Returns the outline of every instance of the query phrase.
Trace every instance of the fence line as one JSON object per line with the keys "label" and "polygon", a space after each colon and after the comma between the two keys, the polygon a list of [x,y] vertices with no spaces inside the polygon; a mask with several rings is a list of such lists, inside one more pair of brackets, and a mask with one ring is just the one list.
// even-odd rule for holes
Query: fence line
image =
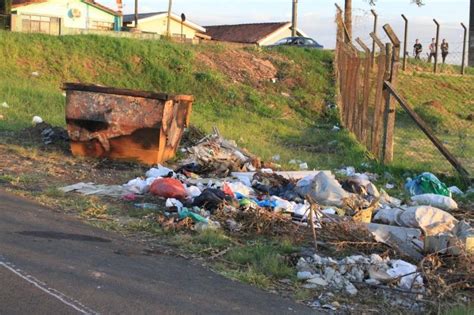
{"label": "fence line", "polygon": [[363,40],[358,37],[355,41],[362,49],[361,51],[354,45],[344,23],[342,10],[337,6],[336,20],[337,24],[337,33],[335,63],[336,67],[336,78],[338,94],[338,103],[343,126],[353,133],[359,142],[365,145],[375,158],[387,164],[394,161],[394,139],[396,116],[396,108],[397,102],[431,142],[467,182],[469,181],[469,174],[456,157],[449,151],[428,126],[399,94],[397,88],[399,70],[402,66],[400,58],[401,48],[401,42],[389,24],[384,25],[383,29],[390,42],[385,44],[380,39],[374,31],[370,35],[373,41],[373,47],[378,47],[379,53],[376,53],[375,48],[371,51]]}

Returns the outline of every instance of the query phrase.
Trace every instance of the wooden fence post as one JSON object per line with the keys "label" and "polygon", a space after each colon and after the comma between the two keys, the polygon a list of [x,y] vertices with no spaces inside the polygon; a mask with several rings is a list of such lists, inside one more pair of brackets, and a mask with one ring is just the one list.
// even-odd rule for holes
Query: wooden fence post
{"label": "wooden fence post", "polygon": [[383,112],[384,108],[383,103],[383,86],[384,76],[386,69],[386,53],[385,46],[376,34],[372,33],[369,35],[373,38],[380,50],[380,54],[378,58],[378,66],[377,73],[375,81],[376,85],[375,106],[373,117],[372,125],[371,140],[371,151],[378,159],[380,156],[380,144],[382,139],[383,125]]}
{"label": "wooden fence post", "polygon": [[360,114],[359,131],[361,137],[360,141],[362,141],[367,147],[368,143],[368,135],[367,131],[369,127],[368,117],[368,113],[370,94],[370,88],[371,86],[370,77],[372,65],[372,57],[371,52],[367,45],[359,38],[357,38],[356,41],[361,47],[364,50],[365,54],[364,78],[363,83],[363,96],[361,112]]}
{"label": "wooden fence post", "polygon": [[[396,109],[396,104],[394,99],[392,101],[391,94],[388,90],[384,90],[385,102],[386,102],[385,113],[385,126],[384,135],[383,158],[383,162],[387,164],[393,162],[394,148],[394,136]],[[391,61],[389,65],[390,71],[390,75],[387,81],[391,83],[392,87],[396,88],[398,81],[398,73],[400,65],[400,41],[389,24],[387,24],[383,27],[393,45],[391,56]]]}

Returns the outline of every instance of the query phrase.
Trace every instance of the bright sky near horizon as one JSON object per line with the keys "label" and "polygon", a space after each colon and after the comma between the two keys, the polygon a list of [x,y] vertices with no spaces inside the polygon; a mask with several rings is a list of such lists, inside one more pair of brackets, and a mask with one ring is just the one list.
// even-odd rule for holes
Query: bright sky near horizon
{"label": "bright sky near horizon", "polygon": [[[416,38],[420,38],[424,45],[427,46],[431,37],[435,36],[435,27],[432,19],[435,18],[442,24],[441,37],[448,39],[453,50],[459,50],[462,45],[462,30],[460,23],[469,24],[469,0],[425,0],[426,5],[419,7],[413,4],[408,0],[378,0],[376,7],[369,6],[368,0],[353,0],[354,24],[355,35],[369,41],[368,34],[371,30],[372,17],[369,10],[375,8],[380,17],[379,27],[387,23],[391,24],[402,40],[403,34],[403,19],[399,16],[403,13],[411,20],[409,41],[410,45]],[[188,19],[201,25],[226,24],[280,21],[290,21],[292,0],[173,0],[173,12],[179,14],[185,12]],[[334,2],[338,2],[343,7],[344,0],[299,0],[299,25],[301,29],[328,48],[334,47],[335,35],[334,15],[335,11]],[[168,0],[139,0],[139,12],[167,11]],[[124,13],[132,13],[134,9],[134,0],[124,0]],[[111,7],[116,9],[116,0],[97,0]],[[380,33],[384,32],[380,29]]]}

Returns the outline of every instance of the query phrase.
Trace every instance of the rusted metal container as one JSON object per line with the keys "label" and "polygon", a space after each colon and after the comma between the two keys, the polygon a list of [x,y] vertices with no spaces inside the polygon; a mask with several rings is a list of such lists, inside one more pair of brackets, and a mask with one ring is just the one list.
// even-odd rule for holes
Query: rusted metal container
{"label": "rusted metal container", "polygon": [[66,118],[72,153],[77,156],[104,157],[115,159],[141,162],[150,165],[160,163],[174,157],[184,130],[188,126],[192,109],[193,97],[188,95],[171,95],[90,85],[67,83],[64,86],[67,101],[66,110]]}

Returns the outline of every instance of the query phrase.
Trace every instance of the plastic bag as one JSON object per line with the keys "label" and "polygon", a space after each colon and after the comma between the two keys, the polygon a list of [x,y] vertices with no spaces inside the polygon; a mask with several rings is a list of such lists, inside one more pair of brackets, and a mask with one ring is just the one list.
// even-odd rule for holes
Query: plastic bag
{"label": "plastic bag", "polygon": [[428,236],[435,235],[446,232],[451,232],[458,222],[452,215],[440,209],[429,206],[420,206],[418,207],[412,207],[404,209],[384,209],[379,211],[374,217],[374,221],[392,225],[396,225],[404,227],[419,228]]}
{"label": "plastic bag", "polygon": [[314,200],[322,205],[331,206],[337,206],[339,207],[343,205],[343,200],[351,195],[343,189],[339,182],[335,178],[333,174],[329,175],[324,172],[321,172],[316,175],[308,186],[298,187],[298,192],[302,197],[306,197],[306,195],[310,195]]}
{"label": "plastic bag", "polygon": [[406,190],[413,196],[417,195],[433,193],[434,194],[446,196],[451,197],[451,193],[446,185],[439,180],[436,176],[431,173],[425,172],[418,176],[414,179],[407,182],[405,186]]}
{"label": "plastic bag", "polygon": [[131,192],[138,194],[144,194],[148,192],[150,187],[146,180],[144,180],[140,178],[135,178],[137,179],[130,180],[126,185],[125,183],[124,187]]}
{"label": "plastic bag", "polygon": [[152,168],[148,171],[146,173],[146,177],[164,177],[169,176],[170,173],[174,174],[174,171],[171,169],[159,165],[155,168]]}
{"label": "plastic bag", "polygon": [[439,195],[433,194],[421,194],[423,195],[419,195],[411,197],[412,201],[416,202],[419,205],[427,205],[435,207],[440,209],[447,210],[456,210],[458,207],[457,203],[451,198],[446,196]]}
{"label": "plastic bag", "polygon": [[151,186],[150,192],[154,195],[166,198],[185,199],[187,195],[186,191],[182,183],[178,180],[171,178],[161,178],[154,181]]}

